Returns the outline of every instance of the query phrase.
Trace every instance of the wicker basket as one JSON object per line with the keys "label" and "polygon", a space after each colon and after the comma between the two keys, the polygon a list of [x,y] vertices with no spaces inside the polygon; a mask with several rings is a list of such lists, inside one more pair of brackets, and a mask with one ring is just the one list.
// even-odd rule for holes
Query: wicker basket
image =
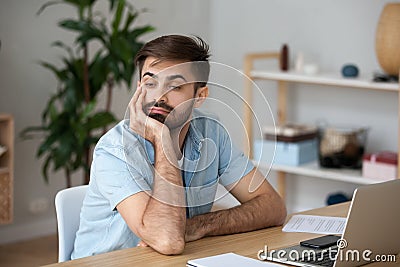
{"label": "wicker basket", "polygon": [[362,158],[365,148],[368,129],[366,128],[330,128],[332,127],[321,130],[320,136],[319,153],[319,159],[321,167],[340,168],[361,168]]}

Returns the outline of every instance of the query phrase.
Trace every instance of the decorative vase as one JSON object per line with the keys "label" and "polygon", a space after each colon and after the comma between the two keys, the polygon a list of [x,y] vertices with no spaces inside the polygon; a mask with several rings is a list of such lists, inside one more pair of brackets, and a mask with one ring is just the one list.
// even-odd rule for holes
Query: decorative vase
{"label": "decorative vase", "polygon": [[385,5],[385,6],[381,14],[378,24],[376,34],[376,43],[375,45],[376,53],[379,63],[384,71],[388,74],[398,76],[400,68],[400,3],[389,3]]}

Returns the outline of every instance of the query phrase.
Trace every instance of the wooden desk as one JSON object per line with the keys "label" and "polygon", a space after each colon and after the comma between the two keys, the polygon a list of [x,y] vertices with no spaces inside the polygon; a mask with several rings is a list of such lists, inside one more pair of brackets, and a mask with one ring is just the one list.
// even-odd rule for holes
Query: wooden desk
{"label": "wooden desk", "polygon": [[[79,266],[111,266],[115,267],[120,266],[185,266],[186,262],[190,259],[205,257],[229,252],[233,252],[245,256],[253,258],[257,258],[257,252],[265,247],[265,245],[272,249],[280,248],[296,244],[301,240],[315,237],[318,235],[306,233],[286,233],[281,231],[282,227],[275,227],[266,229],[239,234],[204,238],[193,242],[187,243],[183,254],[176,256],[167,256],[159,254],[149,247],[139,247],[126,249],[84,258],[66,262],[49,265],[46,267]],[[303,212],[301,214],[308,214],[346,217],[349,206],[349,203],[346,203]],[[393,266],[393,264],[384,263],[379,266]],[[377,266],[377,264],[371,264],[370,267]]]}

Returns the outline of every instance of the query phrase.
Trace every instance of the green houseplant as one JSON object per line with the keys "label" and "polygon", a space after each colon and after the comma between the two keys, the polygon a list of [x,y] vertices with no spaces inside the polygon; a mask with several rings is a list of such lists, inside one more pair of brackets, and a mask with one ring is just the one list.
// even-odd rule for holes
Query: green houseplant
{"label": "green houseplant", "polygon": [[[120,85],[124,83],[130,88],[135,67],[133,61],[136,54],[143,44],[137,39],[142,35],[155,29],[150,26],[135,27],[134,23],[140,12],[124,0],[108,0],[112,19],[107,23],[107,18],[95,8],[96,0],[60,0],[48,2],[41,7],[38,14],[51,5],[58,4],[70,4],[77,10],[77,18],[62,19],[57,25],[63,29],[77,33],[73,48],[60,41],[54,41],[52,45],[63,49],[66,53],[62,58],[62,67],[46,62],[40,62],[41,65],[51,71],[56,77],[58,81],[58,87],[55,93],[50,97],[42,114],[42,125],[29,127],[20,132],[23,139],[32,138],[35,134],[40,133],[43,139],[37,151],[37,157],[44,157],[42,172],[44,179],[48,183],[48,174],[51,167],[53,171],[63,169],[66,177],[67,187],[71,187],[71,174],[78,170],[84,170],[84,183],[89,183],[89,177],[91,154],[91,149],[110,124],[117,120],[110,110],[112,93],[115,85]],[[102,108],[97,105],[99,93],[106,89],[106,106]],[[90,45],[95,41],[96,45]]]}

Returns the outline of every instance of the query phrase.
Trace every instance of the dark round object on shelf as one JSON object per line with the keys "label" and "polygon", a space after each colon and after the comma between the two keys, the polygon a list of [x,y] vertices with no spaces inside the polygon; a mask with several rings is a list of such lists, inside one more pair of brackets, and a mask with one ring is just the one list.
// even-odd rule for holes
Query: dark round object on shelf
{"label": "dark round object on shelf", "polygon": [[328,196],[326,201],[327,205],[332,205],[341,203],[351,200],[343,193],[339,193],[341,192],[337,193],[336,193],[328,195]]}
{"label": "dark round object on shelf", "polygon": [[342,75],[345,77],[357,77],[359,73],[359,71],[356,65],[350,64],[346,64],[348,65],[344,65],[342,69]]}

